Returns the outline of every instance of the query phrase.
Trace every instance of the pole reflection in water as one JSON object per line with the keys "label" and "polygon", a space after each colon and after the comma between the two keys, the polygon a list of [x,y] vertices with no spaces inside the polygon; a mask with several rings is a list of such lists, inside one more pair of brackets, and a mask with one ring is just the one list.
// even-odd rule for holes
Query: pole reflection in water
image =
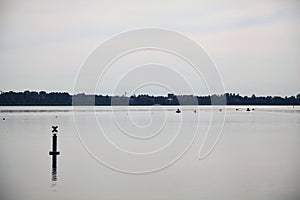
{"label": "pole reflection in water", "polygon": [[52,134],[53,132],[52,141],[52,151],[48,152],[50,153],[48,154],[52,156],[52,178],[51,180],[53,181],[52,186],[56,185],[57,177],[57,157],[60,153],[61,152],[57,151],[57,137],[56,133],[58,132],[58,126],[52,126]]}
{"label": "pole reflection in water", "polygon": [[52,179],[50,180],[54,181],[57,181],[57,168],[55,167],[54,169],[52,166]]}

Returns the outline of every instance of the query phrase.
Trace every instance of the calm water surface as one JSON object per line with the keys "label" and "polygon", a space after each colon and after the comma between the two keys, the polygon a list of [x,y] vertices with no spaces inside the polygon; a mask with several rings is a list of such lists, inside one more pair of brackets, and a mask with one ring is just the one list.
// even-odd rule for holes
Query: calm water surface
{"label": "calm water surface", "polygon": [[[252,111],[246,112],[247,106],[225,107],[181,107],[181,114],[175,114],[176,107],[150,106],[148,107],[77,107],[75,111],[70,107],[0,107],[0,199],[6,200],[13,199],[31,200],[50,199],[123,199],[271,199],[300,199],[300,107],[283,106],[279,107],[248,106]],[[56,175],[52,173],[50,152],[51,148],[51,125],[58,125],[58,149],[61,153],[58,158]]]}

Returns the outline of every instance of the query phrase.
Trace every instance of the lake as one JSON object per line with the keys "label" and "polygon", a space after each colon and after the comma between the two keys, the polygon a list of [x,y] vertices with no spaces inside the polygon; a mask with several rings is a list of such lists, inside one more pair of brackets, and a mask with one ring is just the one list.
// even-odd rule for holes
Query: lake
{"label": "lake", "polygon": [[[122,200],[147,199],[207,199],[211,200],[228,199],[300,199],[300,106],[194,106],[161,106],[69,107],[31,107],[0,107],[1,118],[0,123],[0,199],[6,200],[75,199],[118,199]],[[58,144],[57,169],[52,169],[50,152],[52,147],[52,127],[58,125]],[[178,107],[182,113],[175,112]]]}

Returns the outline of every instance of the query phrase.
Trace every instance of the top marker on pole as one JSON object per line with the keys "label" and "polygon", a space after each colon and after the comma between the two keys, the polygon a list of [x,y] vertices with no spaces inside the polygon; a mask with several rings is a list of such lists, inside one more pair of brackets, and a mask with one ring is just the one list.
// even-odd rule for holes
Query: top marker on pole
{"label": "top marker on pole", "polygon": [[57,131],[58,127],[59,126],[52,126],[52,133],[58,132],[58,129]]}

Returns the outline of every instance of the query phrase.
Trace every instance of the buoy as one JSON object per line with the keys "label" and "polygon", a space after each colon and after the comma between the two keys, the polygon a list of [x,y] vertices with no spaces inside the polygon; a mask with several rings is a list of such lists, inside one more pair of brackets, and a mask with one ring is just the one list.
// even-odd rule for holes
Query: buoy
{"label": "buoy", "polygon": [[2,119],[5,120],[5,118]]}
{"label": "buoy", "polygon": [[177,108],[176,113],[180,113],[182,112],[178,109]]}
{"label": "buoy", "polygon": [[250,109],[248,107],[246,111],[250,111]]}

